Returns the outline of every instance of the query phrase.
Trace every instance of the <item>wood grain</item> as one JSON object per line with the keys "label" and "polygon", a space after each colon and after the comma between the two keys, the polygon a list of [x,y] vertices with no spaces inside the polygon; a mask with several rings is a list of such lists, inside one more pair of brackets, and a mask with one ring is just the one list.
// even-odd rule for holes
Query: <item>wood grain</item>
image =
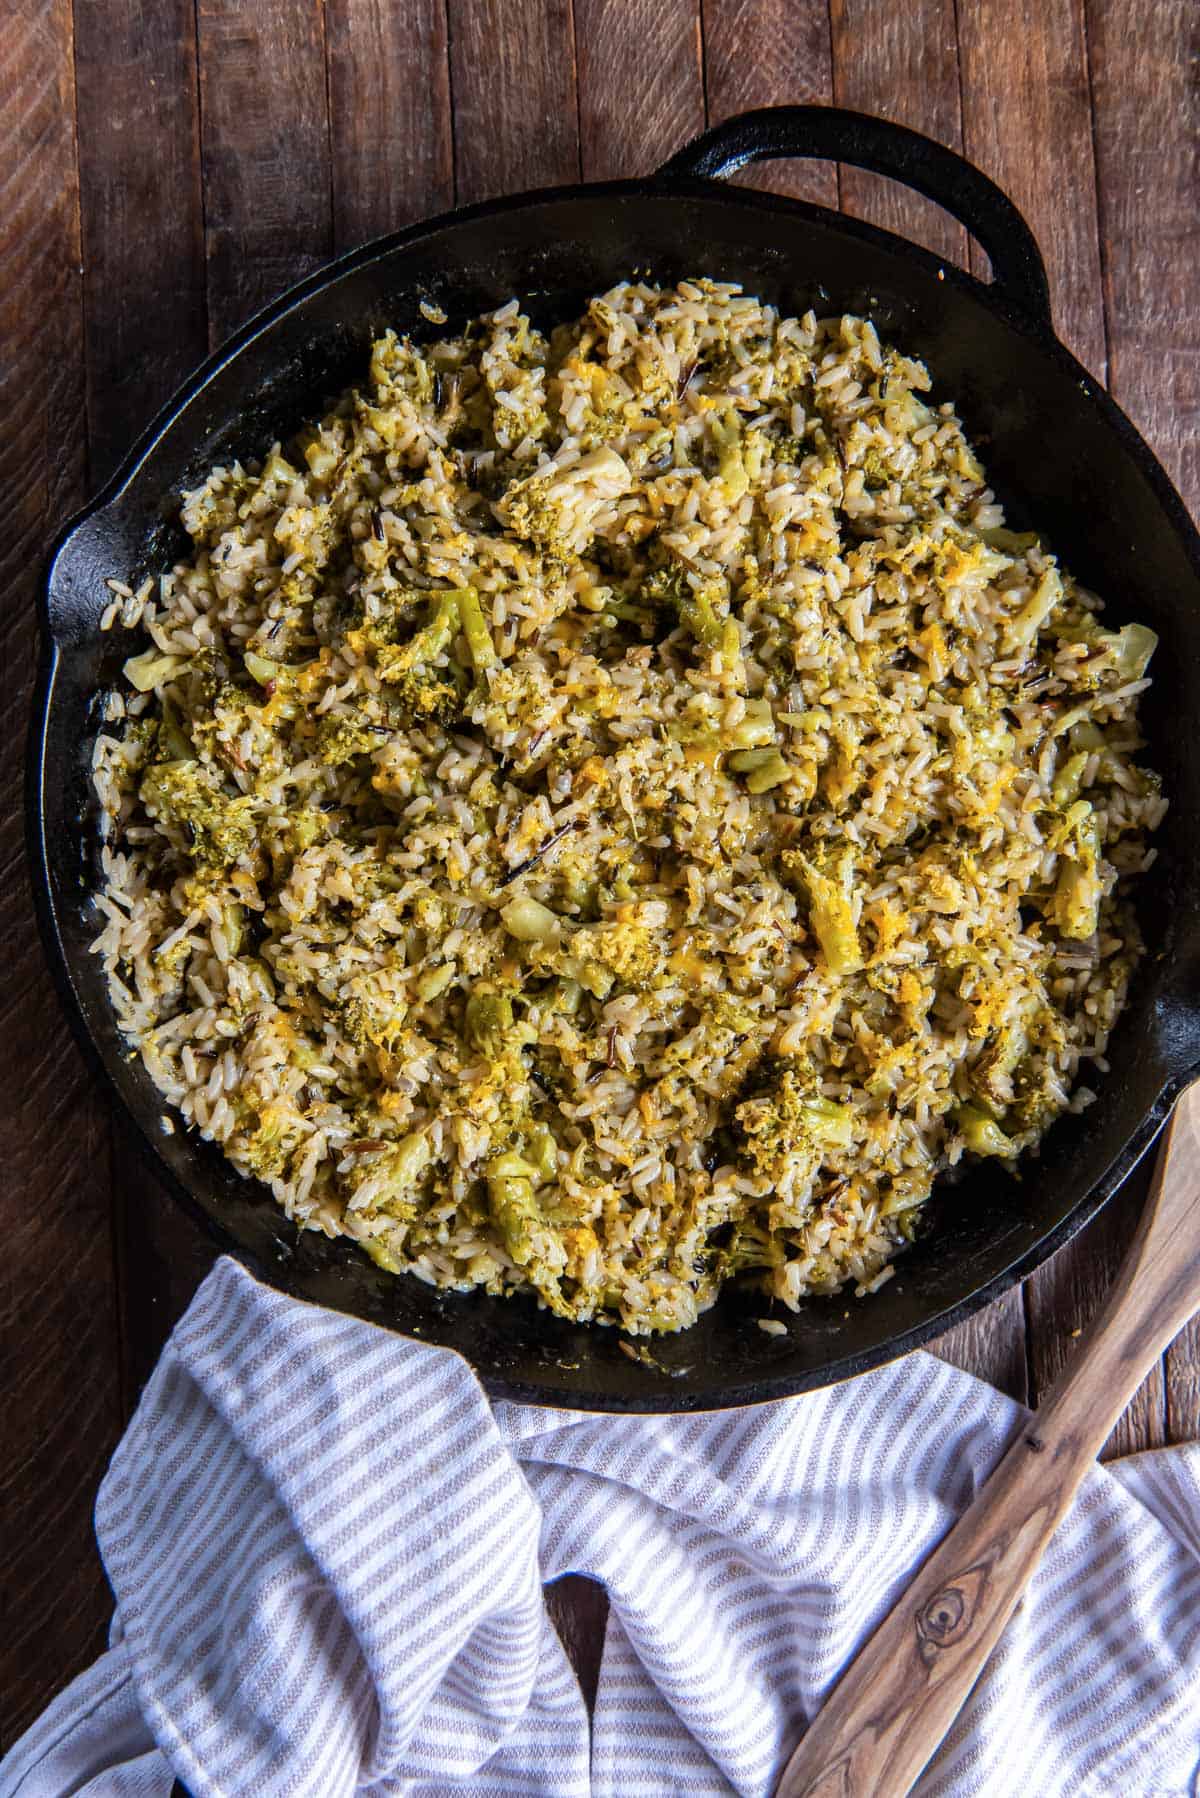
{"label": "wood grain", "polygon": [[[1155,447],[1195,517],[1200,514],[1200,346],[1197,336],[1196,270],[1200,263],[1200,91],[1195,77],[1200,58],[1200,12],[1187,0],[1168,0],[1155,6],[1153,31],[1146,30],[1145,9],[1134,0],[1089,4],[1087,16],[1109,352],[1109,387]],[[1165,1356],[1165,1436],[1169,1441],[1194,1440],[1200,1433],[1200,1324],[1192,1322]]]}
{"label": "wood grain", "polygon": [[325,0],[334,245],[341,249],[449,208],[454,196],[446,0],[406,0],[401,9],[383,0]]}
{"label": "wood grain", "polygon": [[[1090,104],[1082,0],[977,0],[957,10],[964,148],[969,158],[1000,184],[1024,214],[1039,241],[1049,272],[1056,327],[1065,344],[1102,380],[1105,372],[1105,345]],[[972,267],[982,274],[987,269],[981,251],[972,252]]]}
{"label": "wood grain", "polygon": [[1087,15],[1109,354],[1109,380],[1113,393],[1150,440],[1194,515],[1200,512],[1200,343],[1197,332],[1196,272],[1200,256],[1200,11],[1190,0],[1156,0],[1153,29],[1147,32],[1145,8],[1138,0],[1092,0]]}
{"label": "wood grain", "polygon": [[[833,96],[829,13],[825,0],[701,0],[708,118],[713,125],[745,109],[789,103],[829,103]],[[839,203],[837,169],[829,163],[764,162],[736,177],[745,184],[834,207]]]}
{"label": "wood grain", "polygon": [[[91,0],[97,16],[89,23],[97,63],[81,113],[81,166],[91,231],[108,245],[105,279],[88,282],[88,353],[120,331],[125,307],[169,318],[174,335],[159,358],[146,361],[143,382],[104,384],[104,365],[97,352],[94,416],[104,419],[108,438],[92,440],[98,474],[110,443],[126,447],[186,370],[258,307],[327,258],[333,247],[325,50],[319,13],[299,0],[277,0],[251,12],[221,3],[142,9],[132,0],[116,10]],[[210,1239],[162,1192],[133,1142],[120,1127],[115,1135],[116,1204],[115,1239],[121,1275],[123,1387],[127,1409],[136,1401],[168,1335],[217,1255]],[[159,174],[140,173],[148,207],[136,230],[125,229],[120,180],[104,176],[114,158],[122,166],[162,164]],[[119,21],[128,92],[109,82],[105,32]],[[138,90],[171,95],[145,120],[128,104]],[[196,283],[179,284],[179,271],[198,264]],[[304,170],[292,171],[292,157],[307,161]]]}
{"label": "wood grain", "polygon": [[[32,641],[32,576],[53,528],[85,494],[84,417],[97,480],[200,351],[331,251],[448,204],[526,186],[645,170],[703,124],[749,106],[835,97],[963,144],[1024,206],[1047,254],[1060,326],[1091,367],[1104,371],[1194,504],[1200,503],[1200,364],[1196,328],[1198,90],[1194,77],[1200,14],[1185,0],[1132,1],[1036,0],[981,0],[958,8],[961,56],[951,58],[952,0],[883,8],[853,0],[557,0],[258,0],[76,0],[73,39],[70,0],[5,0],[0,47],[0,394],[8,401],[0,467],[7,503],[0,544],[7,605],[0,628],[11,680],[3,703],[0,939],[11,973],[0,1004],[10,1105],[0,1124],[8,1178],[0,1199],[10,1249],[0,1287],[6,1453],[0,1469],[0,1731],[28,1718],[96,1649],[109,1605],[89,1531],[92,1497],[125,1403],[132,1400],[212,1254],[205,1240],[154,1188],[118,1139],[111,1202],[108,1121],[88,1092],[43,973],[22,881],[18,773]],[[1103,1294],[1139,1200],[1136,1185],[1029,1289],[1029,1361],[1042,1391]],[[1200,1332],[1191,1331],[1169,1353],[1166,1382],[1140,1393],[1115,1443],[1142,1447],[1162,1434],[1192,1438],[1200,1425]],[[948,1359],[1025,1396],[1020,1293],[934,1345]],[[957,257],[962,236],[925,203],[842,170],[845,203]],[[598,1664],[606,1602],[596,1587],[571,1579],[553,1589],[551,1609],[588,1688]],[[747,175],[758,184],[836,205],[839,175],[831,165],[777,164]],[[82,248],[75,189],[76,63]],[[80,261],[86,285],[86,342],[80,331]]]}
{"label": "wood grain", "polygon": [[576,89],[574,22],[570,0],[523,0],[519,6],[505,5],[502,0],[449,0],[450,40],[457,200],[462,203],[534,187],[577,181],[580,174],[578,99]]}
{"label": "wood grain", "polygon": [[581,162],[583,178],[601,180],[649,173],[705,127],[703,63],[698,0],[575,0],[574,9],[577,55]]}
{"label": "wood grain", "polygon": [[594,1706],[600,1670],[609,1605],[606,1591],[601,1585],[586,1576],[569,1574],[545,1588],[546,1607],[574,1669],[590,1713]]}
{"label": "wood grain", "polygon": [[108,477],[136,434],[205,353],[204,242],[201,204],[194,8],[191,0],[75,0],[75,46],[87,358],[89,482],[94,489]]}
{"label": "wood grain", "polygon": [[[100,487],[161,405],[207,351],[207,319],[195,17],[192,0],[124,1],[75,0],[79,172],[83,234],[85,345],[88,374],[87,451],[89,492]],[[200,1233],[166,1196],[120,1128],[113,1131],[114,1244],[118,1271],[123,1411],[128,1417],[174,1319],[164,1298],[164,1268],[190,1265]]]}
{"label": "wood grain", "polygon": [[969,1508],[931,1555],[822,1706],[784,1772],[776,1798],[834,1798],[885,1791],[893,1798],[909,1792],[957,1716],[1115,1419],[1147,1366],[1157,1359],[1200,1301],[1200,1085],[1183,1095],[1168,1128],[1150,1198],[1116,1283],[1070,1365],[1030,1424],[1022,1429]]}
{"label": "wood grain", "polygon": [[322,8],[306,0],[258,0],[250,7],[233,0],[196,0],[210,335],[214,344],[227,336],[257,308],[328,259],[333,241],[329,129]]}
{"label": "wood grain", "polygon": [[967,1320],[929,1343],[930,1351],[949,1363],[987,1382],[1021,1403],[1031,1403],[1027,1330],[1023,1288],[1016,1287]]}
{"label": "wood grain", "polygon": [[7,8],[0,43],[0,192],[0,477],[5,499],[0,531],[0,653],[7,675],[0,707],[0,771],[5,799],[0,819],[0,950],[6,975],[0,995],[0,1058],[6,1102],[0,1117],[0,1223],[6,1248],[0,1265],[0,1381],[3,1391],[0,1469],[0,1741],[11,1740],[58,1686],[101,1649],[110,1600],[90,1534],[95,1487],[120,1430],[119,1367],[111,1229],[107,1118],[91,1093],[50,984],[33,920],[22,848],[21,767],[35,650],[34,594],[47,541],[82,499],[84,380],[71,17],[64,0],[27,0]]}
{"label": "wood grain", "polygon": [[[964,149],[970,158],[1002,185],[1020,207],[1039,241],[1047,265],[1056,326],[1064,341],[1101,380],[1107,375],[1107,357],[1088,62],[1082,0],[980,0],[958,11]],[[1105,1208],[1098,1219],[1027,1283],[1025,1291],[1033,1401],[1053,1383],[1073,1333],[1085,1326],[1102,1302],[1136,1223],[1139,1192],[1131,1185]],[[1108,1453],[1150,1446],[1162,1439],[1164,1396],[1161,1369],[1155,1369],[1131,1406]],[[983,253],[972,247],[972,268],[985,273]]]}
{"label": "wood grain", "polygon": [[[956,150],[962,147],[957,39],[954,0],[912,0],[907,6],[881,9],[870,0],[830,0],[833,96],[839,105],[879,115],[921,131]],[[961,265],[966,265],[966,231],[939,208],[903,185],[844,165],[841,172],[841,204],[845,212],[864,217]]]}

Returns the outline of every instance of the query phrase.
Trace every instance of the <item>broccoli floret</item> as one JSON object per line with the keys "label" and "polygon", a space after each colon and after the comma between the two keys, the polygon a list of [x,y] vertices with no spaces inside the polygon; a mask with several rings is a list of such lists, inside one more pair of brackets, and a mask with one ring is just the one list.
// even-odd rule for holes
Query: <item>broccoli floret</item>
{"label": "broccoli floret", "polygon": [[381,398],[388,399],[404,395],[417,405],[427,405],[434,397],[434,370],[425,356],[407,337],[399,338],[389,329],[372,346],[370,369],[372,385]]}
{"label": "broccoli floret", "polygon": [[1017,1154],[1016,1145],[1007,1137],[993,1118],[980,1107],[972,1104],[963,1104],[955,1114],[954,1121],[969,1150],[978,1155],[1011,1158]]}
{"label": "broccoli floret", "polygon": [[778,1189],[793,1191],[797,1185],[810,1183],[823,1158],[832,1150],[849,1147],[853,1133],[853,1115],[849,1106],[821,1098],[806,1064],[798,1060],[781,1061],[769,1085],[736,1107],[734,1115],[741,1138],[743,1156],[754,1174]]}
{"label": "broccoli floret", "polygon": [[612,973],[623,986],[639,992],[650,987],[660,969],[661,953],[657,934],[650,926],[634,921],[613,920],[589,927],[576,933],[571,940],[570,951],[573,957],[585,964],[596,962]]}
{"label": "broccoli floret", "polygon": [[[432,607],[428,621],[404,643],[393,642],[390,622],[377,629],[373,624],[347,637],[353,649],[373,651],[377,672],[388,689],[388,697],[402,717],[430,718],[444,723],[460,713],[462,699],[454,680],[434,667],[451,644],[462,623],[461,602],[465,595],[456,589],[429,594]],[[471,644],[473,656],[477,645]]]}
{"label": "broccoli floret", "polygon": [[496,990],[486,983],[481,983],[472,992],[467,1001],[464,1020],[464,1032],[469,1043],[488,1060],[497,1060],[503,1053],[510,1039],[514,1022],[513,1004],[509,994]]}
{"label": "broccoli floret", "polygon": [[682,626],[694,640],[706,649],[722,648],[726,624],[729,618],[728,596],[720,582],[706,582],[695,588],[683,567],[676,563],[650,574],[640,589],[639,599],[670,619],[672,628],[677,624]]}
{"label": "broccoli floret", "polygon": [[349,714],[327,714],[320,719],[317,732],[317,753],[323,764],[330,766],[341,766],[357,755],[369,753],[379,747],[387,732],[385,727],[356,712]]}
{"label": "broccoli floret", "polygon": [[1103,839],[1098,821],[1090,804],[1081,800],[1071,805],[1066,816],[1063,838],[1059,846],[1060,864],[1056,888],[1049,907],[1049,915],[1063,937],[1084,941],[1095,934],[1104,887],[1101,858]]}
{"label": "broccoli floret", "polygon": [[254,800],[247,796],[228,798],[217,789],[204,766],[197,761],[177,761],[155,764],[145,773],[139,793],[148,810],[159,819],[180,824],[187,838],[188,853],[195,862],[214,867],[229,866],[252,848],[256,835],[253,813]]}
{"label": "broccoli floret", "polygon": [[510,484],[496,510],[513,534],[531,541],[556,560],[567,560],[583,551],[594,534],[594,521],[605,506],[628,491],[633,481],[628,467],[615,451],[602,446],[563,468],[553,466]]}

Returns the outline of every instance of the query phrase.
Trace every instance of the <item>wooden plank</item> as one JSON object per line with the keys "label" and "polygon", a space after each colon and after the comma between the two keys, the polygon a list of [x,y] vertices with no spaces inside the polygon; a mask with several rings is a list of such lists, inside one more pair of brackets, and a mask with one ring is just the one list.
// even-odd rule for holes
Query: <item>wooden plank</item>
{"label": "wooden plank", "polygon": [[[903,7],[881,9],[870,0],[830,0],[833,91],[838,104],[908,125],[955,149],[962,148],[958,58],[954,0],[915,0]],[[842,210],[866,218],[963,266],[966,262],[966,233],[947,214],[903,185],[843,165],[841,172]]]}
{"label": "wooden plank", "polygon": [[5,506],[0,532],[0,579],[7,600],[0,616],[0,656],[9,675],[1,705],[0,773],[8,799],[0,818],[0,945],[6,976],[0,1000],[0,1035],[6,1104],[0,1116],[0,1218],[6,1249],[0,1267],[0,1336],[4,1411],[0,1426],[0,1578],[5,1622],[0,1634],[0,1740],[10,1740],[100,1648],[111,1602],[91,1538],[94,1490],[121,1429],[107,1124],[69,1037],[44,964],[24,876],[20,780],[35,648],[34,593],[47,541],[82,498],[84,390],[72,28],[67,0],[26,0],[7,8],[0,52],[0,289],[0,401],[5,421],[0,457]]}
{"label": "wooden plank", "polygon": [[[132,0],[113,6],[97,0],[75,0],[76,68],[88,383],[88,469],[92,491],[107,478],[128,447],[207,349],[204,237],[201,189],[195,15],[192,0],[167,0],[150,8]],[[168,1269],[193,1265],[201,1238],[196,1226],[167,1198],[122,1130],[113,1132],[115,1230],[121,1322],[123,1407],[129,1415],[176,1315],[180,1295],[169,1285]]]}
{"label": "wooden plank", "polygon": [[[711,124],[750,108],[796,103],[828,103],[833,96],[829,13],[826,0],[701,0],[708,114]],[[832,163],[763,162],[737,178],[745,184],[830,206],[838,205],[838,176]]]}
{"label": "wooden plank", "polygon": [[114,1119],[114,1160],[119,1186],[116,1209],[115,1245],[120,1273],[122,1375],[126,1412],[131,1412],[156,1365],[168,1337],[219,1254],[214,1241],[173,1200],[150,1173],[128,1127]]}
{"label": "wooden plank", "polygon": [[[907,124],[955,148],[961,148],[958,54],[953,0],[915,0],[912,6],[881,12],[867,0],[831,0],[830,14],[833,90],[839,104]],[[931,1344],[932,1351],[1023,1401],[1028,1397],[1024,1304],[1020,1291],[1015,1291]],[[947,214],[906,187],[843,165],[839,174],[843,210],[864,217],[959,264],[967,264],[967,233]]]}
{"label": "wooden plank", "polygon": [[579,129],[571,0],[526,0],[517,8],[500,0],[449,0],[451,71],[457,199],[461,204],[541,186],[574,182],[580,175]]}
{"label": "wooden plank", "polygon": [[[1106,351],[1090,95],[1082,0],[981,0],[958,11],[964,151],[1011,195],[1034,230],[1046,259],[1057,328],[1066,343],[1101,380],[1106,376]],[[1137,1188],[1131,1186],[1080,1236],[1026,1284],[1033,1403],[1049,1388],[1073,1339],[1101,1303],[1131,1235],[1137,1212]],[[1162,1439],[1164,1396],[1161,1365],[1138,1393],[1106,1452],[1150,1446]],[[982,255],[973,248],[971,264],[982,272]]]}
{"label": "wooden plank", "polygon": [[[1101,218],[1111,389],[1163,461],[1195,517],[1200,513],[1200,302],[1194,277],[1200,254],[1200,97],[1195,82],[1196,12],[1189,0],[1165,0],[1155,8],[1152,32],[1136,0],[1107,0],[1089,5],[1087,16]],[[1192,1440],[1200,1435],[1200,1325],[1193,1321],[1165,1357],[1167,1440]]]}
{"label": "wooden plank", "polygon": [[93,489],[105,480],[137,434],[205,352],[204,239],[201,207],[194,8],[191,0],[161,0],[150,6],[135,0],[75,0],[75,19],[83,257],[85,270],[89,477]]}
{"label": "wooden plank", "polygon": [[989,1383],[1022,1403],[1029,1403],[1029,1386],[1025,1310],[1022,1289],[1015,1288],[965,1322],[929,1343],[930,1350],[944,1360]]}
{"label": "wooden plank", "polygon": [[545,1589],[547,1611],[558,1633],[578,1678],[589,1713],[593,1710],[598,1681],[609,1605],[605,1588],[586,1575],[567,1574]]}
{"label": "wooden plank", "polygon": [[[175,381],[173,362],[184,372],[263,303],[325,259],[333,247],[324,39],[319,14],[299,0],[277,0],[248,12],[222,0],[202,0],[196,12],[182,0],[142,13],[136,0],[127,0],[123,24],[128,93],[162,90],[157,144],[108,80],[105,41],[110,9],[96,6],[97,86],[87,116],[98,142],[81,144],[90,233],[111,240],[104,276],[88,288],[89,353],[97,355],[96,404],[115,438],[129,441]],[[169,1199],[147,1171],[136,1145],[121,1127],[113,1143],[118,1192],[115,1240],[121,1273],[122,1365],[126,1405],[134,1404],[171,1330],[217,1255],[211,1240]],[[175,351],[148,367],[145,391],[102,386],[110,334],[139,309],[173,308]],[[177,177],[177,190],[143,173],[145,225],[158,249],[147,259],[142,241],[122,237],[112,211],[120,202],[120,164],[157,156]],[[196,272],[171,302],[172,265]]]}
{"label": "wooden plank", "polygon": [[[1101,380],[1105,373],[1105,345],[1090,102],[1082,0],[978,0],[958,11],[964,149],[969,157],[1002,186],[1024,214],[1038,238],[1048,269],[1058,335]],[[981,274],[987,265],[975,249],[971,265]]]}
{"label": "wooden plank", "polygon": [[1151,32],[1139,0],[1089,0],[1088,27],[1103,245],[1104,289],[1108,326],[1111,390],[1148,438],[1195,516],[1200,514],[1200,301],[1196,280],[1200,250],[1200,91],[1194,78],[1198,43],[1196,7],[1188,0],[1157,0]]}
{"label": "wooden plank", "polygon": [[600,180],[647,174],[705,127],[705,109],[698,0],[575,0],[581,157],[584,178]]}
{"label": "wooden plank", "polygon": [[407,0],[401,9],[379,0],[325,0],[334,244],[340,250],[447,208],[453,203],[454,183],[446,9],[445,0]]}
{"label": "wooden plank", "polygon": [[196,0],[210,336],[217,343],[268,300],[326,260],[332,249],[329,128],[322,9],[306,0],[258,0],[251,8],[234,0]]}

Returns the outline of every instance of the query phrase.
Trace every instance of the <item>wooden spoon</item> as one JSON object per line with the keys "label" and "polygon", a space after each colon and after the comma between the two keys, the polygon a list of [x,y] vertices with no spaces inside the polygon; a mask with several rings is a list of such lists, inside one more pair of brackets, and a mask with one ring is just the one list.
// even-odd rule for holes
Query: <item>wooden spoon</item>
{"label": "wooden spoon", "polygon": [[1089,1467],[1143,1376],[1200,1304],[1200,1086],[1199,1081],[1184,1092],[1164,1135],[1153,1184],[1139,1228],[1108,1300],[1043,1404],[829,1696],[790,1760],[777,1789],[777,1798],[902,1798],[915,1783],[962,1707]]}

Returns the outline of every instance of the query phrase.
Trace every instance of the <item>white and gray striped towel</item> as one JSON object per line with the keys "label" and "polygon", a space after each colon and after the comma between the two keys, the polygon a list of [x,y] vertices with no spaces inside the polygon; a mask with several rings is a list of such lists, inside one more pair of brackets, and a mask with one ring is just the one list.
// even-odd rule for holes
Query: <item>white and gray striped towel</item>
{"label": "white and gray striped towel", "polygon": [[[788,1751],[839,1673],[1002,1452],[1025,1414],[992,1389],[922,1354],[833,1390],[753,1410],[674,1418],[617,1418],[489,1403],[470,1370],[453,1355],[281,1297],[226,1260],[208,1278],[168,1346],[100,1490],[96,1529],[117,1604],[110,1651],[61,1695],[0,1766],[2,1798],[166,1798],[176,1774],[196,1798],[495,1795],[634,1798],[769,1793]],[[957,1726],[918,1786],[921,1794],[1139,1795],[1192,1793],[1200,1742],[1200,1445],[1143,1455],[1090,1477]],[[543,1585],[570,1570],[601,1580],[612,1599],[593,1725],[543,1602]]]}

